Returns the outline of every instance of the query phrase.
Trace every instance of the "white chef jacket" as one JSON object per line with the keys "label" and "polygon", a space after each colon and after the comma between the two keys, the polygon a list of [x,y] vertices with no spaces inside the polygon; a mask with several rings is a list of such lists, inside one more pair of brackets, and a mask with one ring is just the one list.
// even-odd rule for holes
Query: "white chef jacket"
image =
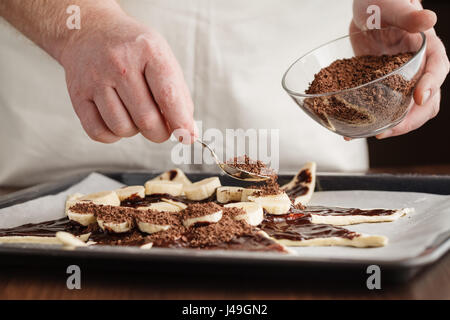
{"label": "white chef jacket", "polygon": [[[224,132],[228,128],[279,129],[280,172],[295,171],[306,161],[317,161],[319,171],[362,171],[368,168],[367,143],[362,139],[346,142],[339,136],[325,129],[308,117],[290,98],[281,87],[281,76],[294,60],[311,49],[329,40],[347,34],[352,15],[351,0],[226,0],[119,0],[123,10],[141,22],[158,30],[167,40],[181,65],[195,105],[195,120],[202,120],[202,128],[216,128]],[[0,149],[0,186],[24,186],[54,179],[81,170],[138,169],[163,170],[173,167],[170,154],[176,142],[169,141],[161,144],[152,143],[140,135],[111,144],[103,144],[90,140],[82,128],[74,112],[67,92],[63,68],[42,50],[2,20],[0,26]],[[190,171],[218,171],[213,165],[194,164],[180,167]]]}

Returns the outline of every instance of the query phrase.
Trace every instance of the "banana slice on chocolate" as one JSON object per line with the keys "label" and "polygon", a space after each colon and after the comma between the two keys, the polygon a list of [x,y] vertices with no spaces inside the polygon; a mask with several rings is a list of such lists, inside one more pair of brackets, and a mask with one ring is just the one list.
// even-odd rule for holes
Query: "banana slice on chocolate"
{"label": "banana slice on chocolate", "polygon": [[292,200],[295,205],[299,203],[306,205],[310,200],[313,194],[315,188],[316,180],[316,162],[308,162],[303,166],[290,182],[282,186],[281,188]]}
{"label": "banana slice on chocolate", "polygon": [[178,182],[183,184],[183,186],[188,186],[193,183],[186,177],[186,176],[183,171],[177,168],[167,171],[149,181],[162,181],[160,180]]}
{"label": "banana slice on chocolate", "polygon": [[215,193],[217,188],[221,186],[220,181],[218,177],[210,177],[212,178],[207,178],[197,182],[191,184],[191,185],[184,188],[184,192],[188,200],[194,200],[198,201],[206,199],[210,197]]}
{"label": "banana slice on chocolate", "polygon": [[102,191],[104,192],[99,192],[86,195],[81,197],[77,199],[81,202],[90,202],[94,204],[101,205],[119,206],[120,204],[120,200],[116,192],[114,191]]}
{"label": "banana slice on chocolate", "polygon": [[221,186],[223,187],[218,187],[216,193],[216,198],[219,203],[223,203],[236,202],[241,201],[242,193],[244,189],[244,188],[240,187],[228,186]]}
{"label": "banana slice on chocolate", "polygon": [[238,208],[243,210],[243,214],[234,215],[233,218],[236,220],[244,220],[249,224],[255,226],[260,225],[264,218],[263,208],[257,203],[251,202],[238,202],[236,203],[232,203],[224,205],[225,208]]}
{"label": "banana slice on chocolate", "polygon": [[160,212],[178,212],[184,210],[178,206],[177,205],[162,201],[160,202],[151,203],[149,206],[143,207],[139,207],[136,209],[141,210],[150,210],[148,209],[154,210]]}
{"label": "banana slice on chocolate", "polygon": [[88,246],[88,244],[72,234],[67,232],[62,231],[60,231],[55,234],[56,238],[60,240],[65,247],[73,248],[78,247],[83,247]]}
{"label": "banana slice on chocolate", "polygon": [[161,201],[166,202],[170,204],[174,205],[178,207],[182,210],[186,209],[187,207],[188,206],[184,203],[179,201],[176,201],[172,199],[165,198],[161,198]]}
{"label": "banana slice on chocolate", "polygon": [[149,210],[143,211],[135,216],[136,223],[140,231],[150,234],[157,233],[157,232],[166,231],[171,228],[171,226],[176,224],[177,217],[173,213],[165,212],[161,212],[151,209]]}
{"label": "banana slice on chocolate", "polygon": [[183,188],[183,184],[179,182],[168,181],[162,180],[150,180],[152,181],[147,181],[145,184],[145,192],[147,195],[156,194],[168,194],[172,196],[179,196],[182,194]]}
{"label": "banana slice on chocolate", "polygon": [[118,196],[120,200],[120,201],[131,200],[138,198],[145,198],[145,187],[143,186],[127,186],[116,190],[115,191]]}
{"label": "banana slice on chocolate", "polygon": [[183,224],[186,228],[196,225],[216,223],[222,218],[223,211],[221,207],[215,203],[209,202],[210,203],[195,204],[191,204],[184,210],[183,215]]}
{"label": "banana slice on chocolate", "polygon": [[164,225],[146,222],[137,221],[137,223],[139,230],[146,233],[151,234],[163,231],[170,229],[171,225]]}
{"label": "banana slice on chocolate", "polygon": [[279,194],[274,195],[254,196],[256,195],[248,196],[248,200],[251,202],[254,202],[260,205],[267,213],[277,215],[285,214],[289,211],[291,206],[291,202],[287,194],[283,192]]}
{"label": "banana slice on chocolate", "polygon": [[88,203],[99,205],[120,206],[120,199],[115,191],[104,191],[100,192],[82,196],[81,194],[76,194],[69,196],[66,202],[66,213],[69,219],[75,221],[84,226],[91,224],[96,222],[96,216],[91,212],[83,212],[83,208],[86,206],[77,206],[76,211],[74,208],[76,204],[90,204]]}
{"label": "banana slice on chocolate", "polygon": [[137,212],[135,209],[126,207],[102,206],[92,206],[91,209],[95,214],[99,226],[102,230],[114,233],[124,233],[130,231],[134,226],[134,216]]}
{"label": "banana slice on chocolate", "polygon": [[247,198],[257,192],[260,192],[261,190],[262,189],[245,188],[247,189],[243,189],[242,192],[240,201],[243,202],[247,202],[250,200]]}

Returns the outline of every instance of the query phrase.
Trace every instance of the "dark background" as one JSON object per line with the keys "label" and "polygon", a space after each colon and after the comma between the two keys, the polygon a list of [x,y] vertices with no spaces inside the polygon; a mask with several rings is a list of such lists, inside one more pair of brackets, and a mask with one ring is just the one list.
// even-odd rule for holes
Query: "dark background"
{"label": "dark background", "polygon": [[[439,114],[420,128],[412,132],[402,136],[380,140],[373,138],[368,139],[370,156],[370,165],[372,169],[379,169],[391,167],[404,167],[406,171],[416,171],[417,167],[424,166],[438,165],[444,167],[450,166],[450,81],[448,77],[441,88],[441,106]],[[438,21],[435,27],[437,34],[442,39],[448,54],[450,51],[450,1],[446,0],[438,1],[426,0],[422,2],[424,7],[434,11],[438,17]]]}

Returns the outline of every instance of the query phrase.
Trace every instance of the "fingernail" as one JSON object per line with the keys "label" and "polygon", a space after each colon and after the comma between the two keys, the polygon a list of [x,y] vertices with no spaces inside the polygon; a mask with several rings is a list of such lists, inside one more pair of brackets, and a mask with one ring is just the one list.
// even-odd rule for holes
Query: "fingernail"
{"label": "fingernail", "polygon": [[422,100],[421,105],[424,105],[430,97],[431,95],[431,89],[427,89],[429,90],[425,91],[422,97]]}
{"label": "fingernail", "polygon": [[391,136],[392,132],[392,131],[393,130],[389,129],[376,136],[377,139],[383,139],[388,137]]}

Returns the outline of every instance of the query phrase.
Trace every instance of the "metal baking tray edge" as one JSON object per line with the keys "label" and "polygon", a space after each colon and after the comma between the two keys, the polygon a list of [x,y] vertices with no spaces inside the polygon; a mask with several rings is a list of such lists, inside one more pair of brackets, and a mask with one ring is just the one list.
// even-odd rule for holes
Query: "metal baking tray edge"
{"label": "metal baking tray edge", "polygon": [[[49,264],[78,259],[84,263],[101,265],[103,261],[129,261],[134,263],[122,265],[126,269],[135,267],[141,263],[149,264],[166,272],[171,272],[166,267],[168,262],[177,262],[177,267],[174,271],[179,270],[180,258],[188,265],[208,264],[221,265],[226,268],[210,270],[233,272],[237,268],[228,268],[233,266],[241,268],[259,266],[260,273],[270,272],[271,268],[275,266],[280,267],[296,272],[303,272],[335,269],[351,271],[365,269],[368,265],[375,264],[379,265],[385,273],[389,281],[402,282],[407,281],[421,270],[437,261],[446,254],[450,247],[450,231],[437,235],[432,244],[418,256],[412,258],[383,262],[365,259],[348,261],[344,259],[310,258],[295,256],[268,253],[263,256],[249,252],[224,252],[222,256],[215,255],[213,251],[200,251],[181,249],[172,249],[154,248],[150,251],[145,251],[138,248],[97,247],[81,248],[74,250],[66,250],[57,246],[24,244],[6,245],[0,245],[0,265],[21,265],[28,264],[31,260],[40,264]],[[318,173],[316,190],[324,191],[331,190],[374,190],[420,192],[439,194],[450,194],[450,176],[424,175],[362,174],[346,174]],[[0,197],[0,208],[2,208],[43,196],[60,192],[85,178],[88,173],[75,175],[58,181],[38,185],[9,194]],[[99,172],[111,178],[128,185],[141,184],[159,173],[137,170],[123,172],[109,171]],[[186,175],[194,181],[208,177],[213,174],[201,173],[195,173]],[[219,176],[223,184],[232,185],[243,185],[225,176]],[[291,180],[292,175],[281,175],[279,177],[280,184]],[[46,258],[42,260],[35,257]]]}

